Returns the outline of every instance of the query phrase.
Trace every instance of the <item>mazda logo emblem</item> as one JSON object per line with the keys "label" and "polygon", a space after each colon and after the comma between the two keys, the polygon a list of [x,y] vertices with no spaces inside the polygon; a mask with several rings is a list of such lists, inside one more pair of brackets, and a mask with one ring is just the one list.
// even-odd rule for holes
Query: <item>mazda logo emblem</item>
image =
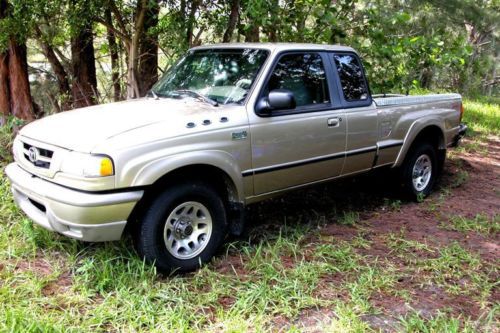
{"label": "mazda logo emblem", "polygon": [[33,163],[35,163],[38,159],[39,152],[37,148],[33,147],[30,147],[28,151],[28,156],[29,160]]}

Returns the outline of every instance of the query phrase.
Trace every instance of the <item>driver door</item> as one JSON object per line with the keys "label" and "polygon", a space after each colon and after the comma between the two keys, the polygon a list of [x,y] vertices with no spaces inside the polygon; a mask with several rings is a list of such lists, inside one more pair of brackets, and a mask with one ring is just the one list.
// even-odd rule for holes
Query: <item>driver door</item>
{"label": "driver door", "polygon": [[267,78],[259,98],[266,98],[273,89],[286,89],[293,93],[296,104],[295,108],[276,110],[260,114],[258,109],[250,124],[254,186],[254,194],[258,195],[340,176],[345,159],[346,127],[344,112],[339,103],[338,91],[332,75],[332,66],[325,54],[318,52],[288,52],[279,56]]}

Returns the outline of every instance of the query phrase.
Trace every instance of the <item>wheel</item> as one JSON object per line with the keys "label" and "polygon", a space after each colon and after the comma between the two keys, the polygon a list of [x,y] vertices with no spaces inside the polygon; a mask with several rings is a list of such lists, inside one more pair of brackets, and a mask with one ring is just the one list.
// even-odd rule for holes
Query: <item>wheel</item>
{"label": "wheel", "polygon": [[436,150],[433,146],[427,143],[422,143],[417,145],[409,151],[401,169],[401,183],[405,195],[414,200],[419,200],[429,195],[434,187],[439,170]]}
{"label": "wheel", "polygon": [[173,271],[184,272],[195,270],[212,258],[223,241],[226,233],[227,223],[225,205],[218,193],[212,187],[200,182],[186,183],[172,186],[154,199],[145,214],[139,227],[136,243],[138,252],[147,262],[155,265],[159,271],[168,273]]}

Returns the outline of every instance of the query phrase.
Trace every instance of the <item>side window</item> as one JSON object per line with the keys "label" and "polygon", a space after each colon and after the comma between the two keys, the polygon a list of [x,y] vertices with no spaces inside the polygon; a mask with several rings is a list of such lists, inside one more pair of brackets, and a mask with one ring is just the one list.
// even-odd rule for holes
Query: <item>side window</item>
{"label": "side window", "polygon": [[265,91],[268,93],[275,89],[286,89],[293,92],[296,102],[297,107],[306,106],[317,104],[329,103],[330,99],[329,94],[326,75],[321,56],[315,53],[303,53],[299,54],[290,54],[284,55],[280,58],[273,71]]}
{"label": "side window", "polygon": [[353,101],[366,100],[368,97],[368,88],[363,73],[362,67],[358,60],[354,55],[346,54],[334,54],[333,56],[340,80],[344,96],[347,101]]}

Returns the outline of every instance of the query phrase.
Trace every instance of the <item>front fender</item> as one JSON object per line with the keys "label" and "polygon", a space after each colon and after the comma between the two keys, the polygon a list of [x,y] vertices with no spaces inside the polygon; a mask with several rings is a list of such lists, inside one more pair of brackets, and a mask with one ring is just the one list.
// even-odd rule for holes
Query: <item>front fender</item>
{"label": "front fender", "polygon": [[196,165],[207,165],[218,168],[226,173],[232,181],[236,189],[238,198],[240,202],[244,202],[244,190],[241,170],[236,160],[228,152],[214,150],[208,151],[193,151],[164,157],[150,162],[143,166],[136,175],[132,182],[131,186],[144,186],[152,184],[165,175],[179,168]]}

